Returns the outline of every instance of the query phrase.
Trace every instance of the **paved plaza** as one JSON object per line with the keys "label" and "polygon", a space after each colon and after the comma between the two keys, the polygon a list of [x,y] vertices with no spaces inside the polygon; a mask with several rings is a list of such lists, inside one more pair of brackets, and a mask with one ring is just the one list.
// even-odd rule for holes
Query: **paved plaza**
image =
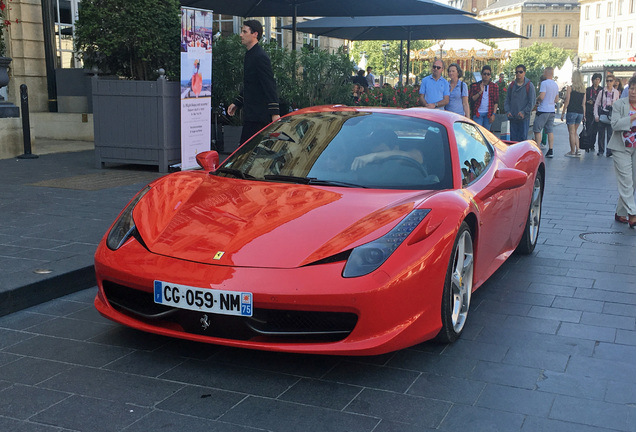
{"label": "paved plaza", "polygon": [[555,128],[555,158],[546,160],[546,185],[539,243],[532,256],[514,256],[474,295],[464,335],[454,344],[445,346],[430,342],[397,352],[374,357],[332,357],[259,352],[173,340],[125,328],[100,317],[91,305],[96,291],[91,275],[92,253],[106,229],[131,196],[157,173],[140,167],[95,169],[92,151],[49,154],[30,161],[0,160],[0,425],[0,431],[24,432],[245,431],[389,432],[436,431],[561,432],[636,431],[636,230],[613,221],[617,195],[612,159],[590,153],[569,159],[566,126],[560,123]]}

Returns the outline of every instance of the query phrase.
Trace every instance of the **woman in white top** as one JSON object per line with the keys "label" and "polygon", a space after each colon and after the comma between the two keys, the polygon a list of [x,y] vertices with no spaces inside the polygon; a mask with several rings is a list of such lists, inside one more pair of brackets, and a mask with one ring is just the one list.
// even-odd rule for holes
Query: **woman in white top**
{"label": "woman in white top", "polygon": [[[610,139],[612,135],[612,130],[611,125],[600,121],[601,111],[606,109],[619,99],[620,94],[613,86],[614,76],[608,74],[606,77],[606,86],[598,95],[594,107],[594,111],[595,121],[598,127],[598,150],[597,155],[602,155],[605,151],[606,144]],[[606,155],[608,157],[612,155],[612,152],[608,147]]]}

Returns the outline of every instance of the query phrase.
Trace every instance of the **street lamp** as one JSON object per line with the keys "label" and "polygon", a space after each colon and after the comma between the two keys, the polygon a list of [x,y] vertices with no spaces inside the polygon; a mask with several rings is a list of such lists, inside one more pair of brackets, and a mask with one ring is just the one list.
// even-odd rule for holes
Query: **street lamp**
{"label": "street lamp", "polygon": [[387,71],[387,56],[389,49],[390,45],[387,43],[383,43],[381,48],[383,53],[384,59],[384,74],[381,78],[382,87],[384,85]]}

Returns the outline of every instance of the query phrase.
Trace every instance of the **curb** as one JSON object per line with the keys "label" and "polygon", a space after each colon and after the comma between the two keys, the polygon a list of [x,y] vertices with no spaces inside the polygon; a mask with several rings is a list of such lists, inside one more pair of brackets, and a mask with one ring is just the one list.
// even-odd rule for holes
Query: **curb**
{"label": "curb", "polygon": [[49,301],[96,285],[95,273],[94,266],[91,265],[60,275],[0,293],[0,317]]}

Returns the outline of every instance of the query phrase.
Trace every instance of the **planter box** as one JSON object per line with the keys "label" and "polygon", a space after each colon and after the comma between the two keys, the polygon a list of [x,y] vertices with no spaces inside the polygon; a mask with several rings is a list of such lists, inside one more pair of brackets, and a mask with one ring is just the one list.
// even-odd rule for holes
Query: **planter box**
{"label": "planter box", "polygon": [[495,114],[495,119],[492,124],[490,130],[493,132],[501,132],[501,128],[502,122],[507,121],[507,115],[505,114]]}
{"label": "planter box", "polygon": [[224,153],[232,153],[239,147],[240,143],[240,139],[242,131],[242,126],[234,126],[224,125],[223,128]]}
{"label": "planter box", "polygon": [[180,126],[180,99],[178,82],[169,82],[162,78],[155,81],[102,80],[95,75],[92,79],[92,93],[96,165],[100,169],[105,163],[159,165],[159,172],[167,172],[170,165],[181,161]]}

